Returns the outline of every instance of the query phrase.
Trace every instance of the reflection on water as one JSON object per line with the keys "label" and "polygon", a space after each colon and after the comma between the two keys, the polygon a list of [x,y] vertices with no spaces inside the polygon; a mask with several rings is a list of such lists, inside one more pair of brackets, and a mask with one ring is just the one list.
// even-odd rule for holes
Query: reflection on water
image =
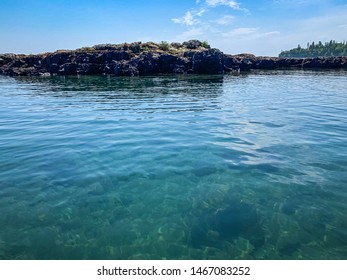
{"label": "reflection on water", "polygon": [[100,77],[0,78],[0,212],[0,259],[345,259],[347,254],[346,184],[347,156],[346,72],[277,71],[235,76],[162,76],[133,78],[104,76]]}
{"label": "reflection on water", "polygon": [[46,92],[49,90],[55,92],[91,92],[96,93],[104,91],[107,92],[130,92],[135,94],[150,93],[154,89],[156,93],[164,94],[173,93],[181,93],[188,89],[193,89],[193,92],[188,92],[191,94],[198,92],[200,89],[213,84],[217,90],[218,84],[220,88],[223,83],[223,76],[219,75],[211,76],[192,75],[184,76],[169,76],[137,77],[133,77],[130,79],[126,77],[96,76],[76,76],[30,77],[17,77],[15,78],[17,82],[26,86],[30,85],[37,90],[42,90],[42,92]]}

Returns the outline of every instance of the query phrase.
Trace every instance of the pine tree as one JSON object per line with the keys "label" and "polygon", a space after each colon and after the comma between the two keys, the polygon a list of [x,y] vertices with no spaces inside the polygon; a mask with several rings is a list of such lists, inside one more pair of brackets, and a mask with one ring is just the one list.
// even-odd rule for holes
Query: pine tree
{"label": "pine tree", "polygon": [[279,57],[286,58],[301,58],[324,57],[347,56],[347,44],[346,40],[340,43],[333,40],[328,41],[323,44],[320,40],[317,45],[314,41],[310,44],[308,41],[306,48],[302,48],[300,44],[298,44],[298,47],[290,50],[280,52]]}

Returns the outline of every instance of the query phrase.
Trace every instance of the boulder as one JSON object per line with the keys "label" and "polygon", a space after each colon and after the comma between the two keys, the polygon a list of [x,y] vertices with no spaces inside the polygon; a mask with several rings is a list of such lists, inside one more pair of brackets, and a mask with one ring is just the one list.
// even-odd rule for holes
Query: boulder
{"label": "boulder", "polygon": [[141,49],[141,42],[134,42],[136,43],[132,43],[130,46],[130,49],[132,52],[138,54],[136,53],[140,53]]}
{"label": "boulder", "polygon": [[224,71],[228,72],[232,72],[239,71],[241,63],[239,59],[238,60],[235,56],[229,55],[224,55],[223,59]]}
{"label": "boulder", "polygon": [[203,45],[201,41],[197,40],[190,40],[186,42],[183,42],[183,46],[189,49],[197,49],[201,47],[203,46],[201,45]]}
{"label": "boulder", "polygon": [[62,65],[59,68],[58,73],[61,75],[76,75],[77,73],[77,64],[75,63],[66,63]]}
{"label": "boulder", "polygon": [[27,68],[19,67],[13,67],[15,68],[10,68],[4,69],[0,72],[2,75],[13,76],[39,76],[40,74],[35,67],[25,67]]}
{"label": "boulder", "polygon": [[278,68],[278,59],[269,57],[262,57],[258,58],[254,58],[252,61],[252,68],[257,69],[265,69],[269,70]]}
{"label": "boulder", "polygon": [[183,46],[183,44],[175,42],[174,42],[170,44],[173,48],[178,49],[182,48]]}
{"label": "boulder", "polygon": [[216,49],[211,49],[203,51],[195,52],[192,58],[192,69],[194,73],[199,74],[221,74],[224,72],[223,59],[223,53],[220,51]]}
{"label": "boulder", "polygon": [[179,73],[184,74],[182,73],[187,73],[188,67],[188,63],[186,62],[188,61],[183,58],[168,54],[161,54],[159,58],[158,65],[158,74],[161,73]]}
{"label": "boulder", "polygon": [[104,66],[96,63],[83,63],[81,64],[77,64],[77,66],[76,70],[77,74],[82,75],[89,75],[102,74]]}
{"label": "boulder", "polygon": [[121,61],[123,62],[118,62],[113,65],[113,74],[117,76],[138,76],[139,74],[139,72],[136,66],[136,65],[133,64],[125,61]]}
{"label": "boulder", "polygon": [[159,53],[151,52],[147,52],[142,54],[133,62],[137,65],[137,66],[139,74],[142,75],[151,75],[159,73],[159,66],[158,68],[160,55]]}

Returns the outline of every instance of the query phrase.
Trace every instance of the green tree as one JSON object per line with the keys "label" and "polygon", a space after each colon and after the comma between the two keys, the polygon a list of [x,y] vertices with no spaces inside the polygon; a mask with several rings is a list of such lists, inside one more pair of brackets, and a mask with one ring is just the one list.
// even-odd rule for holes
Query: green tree
{"label": "green tree", "polygon": [[325,42],[324,45],[320,40],[317,45],[315,42],[307,43],[307,48],[302,48],[300,43],[297,48],[285,51],[281,51],[278,57],[287,58],[301,58],[324,57],[347,56],[347,43],[345,40],[342,42],[337,42],[334,40],[330,40],[329,42]]}

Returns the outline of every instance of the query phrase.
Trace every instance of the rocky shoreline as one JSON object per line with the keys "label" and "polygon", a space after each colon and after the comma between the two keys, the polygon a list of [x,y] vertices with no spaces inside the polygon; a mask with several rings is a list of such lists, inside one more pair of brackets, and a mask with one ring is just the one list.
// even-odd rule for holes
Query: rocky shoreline
{"label": "rocky shoreline", "polygon": [[207,44],[194,39],[183,43],[170,43],[163,42],[159,44],[150,42],[146,43],[137,42],[129,44],[125,43],[116,45],[108,44],[72,50],[65,50],[35,55],[26,55],[6,54],[0,55],[0,75],[17,76],[38,76],[61,75],[100,75],[131,76],[165,74],[221,74],[234,72],[249,71],[253,69],[264,69],[268,70],[281,69],[347,69],[347,57],[315,58],[293,58],[259,57],[249,54],[229,55],[211,47]]}

